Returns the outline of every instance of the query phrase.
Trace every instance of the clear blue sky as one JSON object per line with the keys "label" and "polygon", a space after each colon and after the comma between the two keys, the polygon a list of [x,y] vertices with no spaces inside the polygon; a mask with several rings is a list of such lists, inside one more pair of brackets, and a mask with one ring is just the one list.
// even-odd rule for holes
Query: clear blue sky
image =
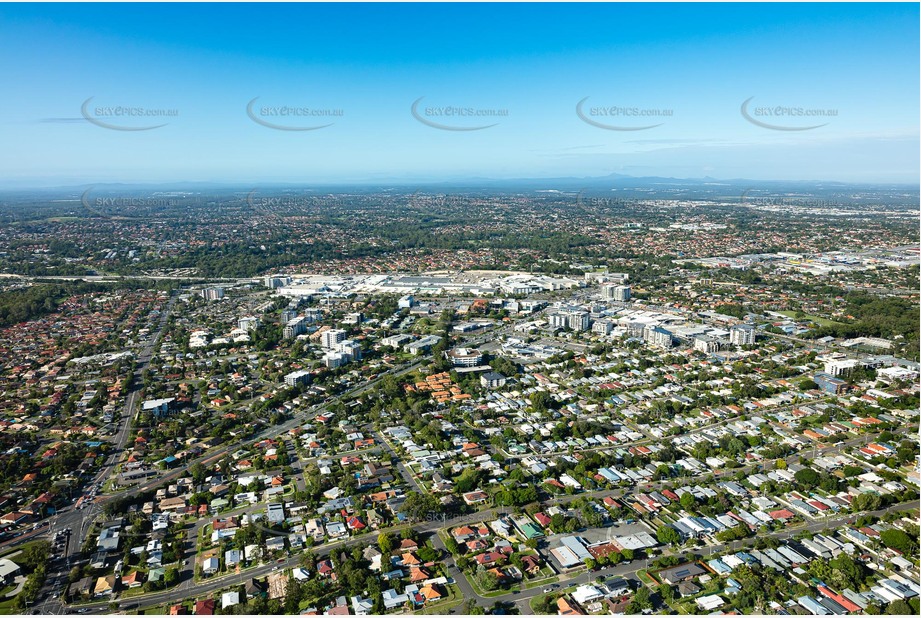
{"label": "clear blue sky", "polygon": [[[919,8],[916,4],[508,5],[337,4],[333,5],[35,5],[0,5],[0,74],[5,95],[0,99],[0,186],[113,182],[230,181],[263,182],[381,181],[607,175],[833,180],[871,182],[918,182],[919,169]],[[246,104],[257,96],[260,105],[342,110],[338,118],[262,119],[285,125],[335,124],[315,131],[281,131],[261,126],[247,116]],[[423,124],[410,113],[411,104],[422,96],[419,113],[434,105],[508,111],[508,116],[485,119],[424,117],[456,128],[499,123],[479,131],[445,131]],[[576,115],[576,104],[587,97],[582,115],[597,107],[620,106],[670,110],[673,115],[656,119],[592,116],[596,121],[622,126],[663,125],[642,131],[611,131],[592,126]],[[751,96],[750,115],[763,105],[837,110],[837,116],[822,119],[758,116],[761,121],[790,128],[828,122],[808,131],[776,131],[746,121],[739,108]],[[100,117],[93,109],[118,106],[176,109],[180,115],[164,119]],[[92,117],[125,127],[169,123],[149,131],[116,131],[96,126],[83,118],[80,107],[89,97]]]}

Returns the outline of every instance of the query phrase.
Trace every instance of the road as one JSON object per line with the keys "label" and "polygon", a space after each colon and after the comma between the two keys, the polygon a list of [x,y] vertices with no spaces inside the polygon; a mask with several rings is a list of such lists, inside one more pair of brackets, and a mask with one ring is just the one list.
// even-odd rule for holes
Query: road
{"label": "road", "polygon": [[[124,604],[138,603],[140,607],[152,607],[192,597],[201,598],[240,582],[241,578],[264,577],[277,568],[291,568],[299,566],[299,556],[294,556],[281,563],[268,564],[248,569],[239,574],[230,574],[196,583],[190,579],[185,579],[179,586],[167,591],[144,595],[125,600]],[[853,514],[813,522],[807,525],[724,544],[714,545],[702,549],[713,555],[730,550],[737,551],[753,545],[760,538],[768,536],[781,540],[786,540],[805,530],[816,532],[844,525],[854,518]],[[528,600],[543,593],[542,587],[486,598],[476,595],[463,576],[457,577],[458,571],[456,567],[449,569],[465,596],[476,600],[482,605],[491,605],[497,601],[515,603],[525,613],[529,613]],[[562,575],[559,582],[563,587],[591,581],[600,575],[628,577],[640,570],[648,567],[648,561],[635,561],[592,572],[580,571],[572,575]],[[376,537],[366,534],[312,548],[313,553],[319,557],[355,545],[367,546]],[[448,524],[452,527],[489,520],[498,515],[499,509],[489,509],[472,514],[451,518]],[[919,508],[920,501],[916,500],[868,513],[880,517],[891,511],[911,511]],[[437,532],[447,522],[432,521],[414,525],[413,529],[422,534],[433,534],[433,541],[437,536]],[[78,605],[92,612],[99,613],[107,611],[109,601]],[[64,609],[60,603],[54,604],[49,602],[47,606],[51,611]],[[395,527],[381,531],[397,531],[403,527]]]}

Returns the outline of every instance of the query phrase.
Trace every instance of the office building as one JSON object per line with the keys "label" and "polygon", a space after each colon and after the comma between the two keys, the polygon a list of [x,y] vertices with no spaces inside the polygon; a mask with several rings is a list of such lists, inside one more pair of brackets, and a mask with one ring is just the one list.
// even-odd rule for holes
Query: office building
{"label": "office building", "polygon": [[741,325],[736,325],[731,327],[729,332],[730,338],[730,343],[737,346],[752,345],[756,342],[756,332],[754,326],[745,324]]}
{"label": "office building", "polygon": [[284,286],[290,283],[291,279],[290,277],[274,276],[271,275],[264,278],[264,285],[268,288],[272,289],[276,289]]}
{"label": "office building", "polygon": [[667,349],[672,347],[672,334],[667,330],[658,326],[647,326],[643,332],[643,336],[645,343]]}
{"label": "office building", "polygon": [[584,331],[589,329],[590,323],[590,316],[588,312],[570,309],[564,309],[555,314],[549,316],[548,320],[551,326],[559,328],[565,328],[576,331]]}
{"label": "office building", "polygon": [[610,334],[613,330],[614,326],[612,322],[605,320],[598,320],[592,324],[591,330],[594,333],[605,335]]}
{"label": "office building", "polygon": [[477,350],[468,348],[455,348],[444,353],[445,357],[456,367],[474,367],[480,365],[483,359],[483,354]]}
{"label": "office building", "polygon": [[719,351],[719,341],[711,337],[703,336],[694,337],[693,346],[694,350],[709,354]]}
{"label": "office building", "polygon": [[410,343],[404,345],[403,349],[412,355],[419,355],[420,353],[424,353],[431,349],[431,347],[441,341],[441,337],[433,335],[428,335]]}
{"label": "office building", "polygon": [[813,379],[821,390],[833,394],[840,394],[846,389],[847,385],[845,381],[825,373],[821,372],[814,375]]}

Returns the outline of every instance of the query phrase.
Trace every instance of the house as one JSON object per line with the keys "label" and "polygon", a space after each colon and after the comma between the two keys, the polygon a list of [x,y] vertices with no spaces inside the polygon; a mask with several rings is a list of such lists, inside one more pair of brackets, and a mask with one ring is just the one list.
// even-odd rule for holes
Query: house
{"label": "house", "polygon": [[0,559],[0,581],[8,585],[12,582],[15,577],[21,574],[21,570],[19,565],[6,558]]}
{"label": "house", "polygon": [[225,564],[228,568],[232,568],[239,564],[242,560],[242,551],[235,549],[225,551]]}
{"label": "house", "polygon": [[326,577],[330,577],[334,575],[334,571],[332,563],[330,560],[325,560],[317,564],[317,572],[321,575]]}
{"label": "house", "polygon": [[525,573],[532,576],[537,575],[541,569],[539,557],[529,554],[521,556],[522,567]]}
{"label": "house", "polygon": [[577,605],[575,605],[565,598],[561,596],[557,600],[558,615],[568,616],[577,615],[584,615],[584,612],[579,609]]}
{"label": "house", "polygon": [[695,578],[706,573],[704,569],[697,564],[689,563],[680,564],[670,568],[662,570],[658,574],[661,580],[668,584],[675,585],[683,581]]}
{"label": "house", "polygon": [[439,590],[437,589],[435,584],[429,584],[422,587],[418,592],[424,597],[426,602],[435,601],[440,600],[443,596]]}
{"label": "house", "polygon": [[485,553],[474,556],[475,562],[480,566],[488,567],[495,566],[500,561],[504,560],[505,556],[498,552],[485,552]]}
{"label": "house", "polygon": [[128,575],[121,577],[121,584],[128,588],[137,588],[143,585],[145,576],[144,571],[134,571]]}
{"label": "house", "polygon": [[234,590],[235,591],[227,592],[223,593],[221,600],[221,608],[224,609],[236,605],[240,603],[240,595],[238,591]]}
{"label": "house", "polygon": [[367,615],[373,613],[373,603],[372,599],[362,598],[359,596],[351,596],[351,603],[354,614],[360,616]]}
{"label": "house", "polygon": [[696,599],[696,603],[701,610],[712,612],[726,603],[719,595],[706,595],[708,596],[703,596]]}
{"label": "house", "polygon": [[382,592],[382,597],[385,609],[390,610],[404,605],[408,602],[409,598],[407,594],[402,594],[395,592],[397,591],[392,588]]}
{"label": "house", "polygon": [[207,575],[211,575],[218,572],[219,568],[219,561],[217,557],[211,557],[206,559],[203,563],[202,568],[202,572]]}
{"label": "house", "polygon": [[417,542],[411,539],[403,539],[400,544],[399,548],[401,552],[413,552],[418,550],[419,546]]}
{"label": "house", "polygon": [[215,599],[206,599],[195,602],[194,615],[213,615],[216,607]]}
{"label": "house", "polygon": [[83,598],[89,598],[93,592],[95,582],[94,578],[88,576],[79,580],[74,584],[71,585],[69,592],[72,599],[78,595]]}
{"label": "house", "polygon": [[108,575],[110,576],[99,577],[96,581],[94,588],[94,597],[100,597],[112,594],[115,588],[116,576],[114,575]]}
{"label": "house", "polygon": [[270,503],[267,508],[267,519],[272,524],[282,524],[285,520],[284,506],[280,503]]}

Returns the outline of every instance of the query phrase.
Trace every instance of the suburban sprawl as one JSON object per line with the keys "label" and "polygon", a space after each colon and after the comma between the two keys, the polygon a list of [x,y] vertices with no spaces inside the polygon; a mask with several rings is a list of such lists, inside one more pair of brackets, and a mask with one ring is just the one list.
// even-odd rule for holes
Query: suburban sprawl
{"label": "suburban sprawl", "polygon": [[133,209],[87,209],[85,195],[3,195],[0,201],[0,613],[256,614],[364,615],[369,614],[919,614],[919,260],[917,199],[884,189],[848,190],[839,195],[660,195],[613,198],[601,192],[458,192],[370,190],[359,192],[180,192],[135,198]]}

